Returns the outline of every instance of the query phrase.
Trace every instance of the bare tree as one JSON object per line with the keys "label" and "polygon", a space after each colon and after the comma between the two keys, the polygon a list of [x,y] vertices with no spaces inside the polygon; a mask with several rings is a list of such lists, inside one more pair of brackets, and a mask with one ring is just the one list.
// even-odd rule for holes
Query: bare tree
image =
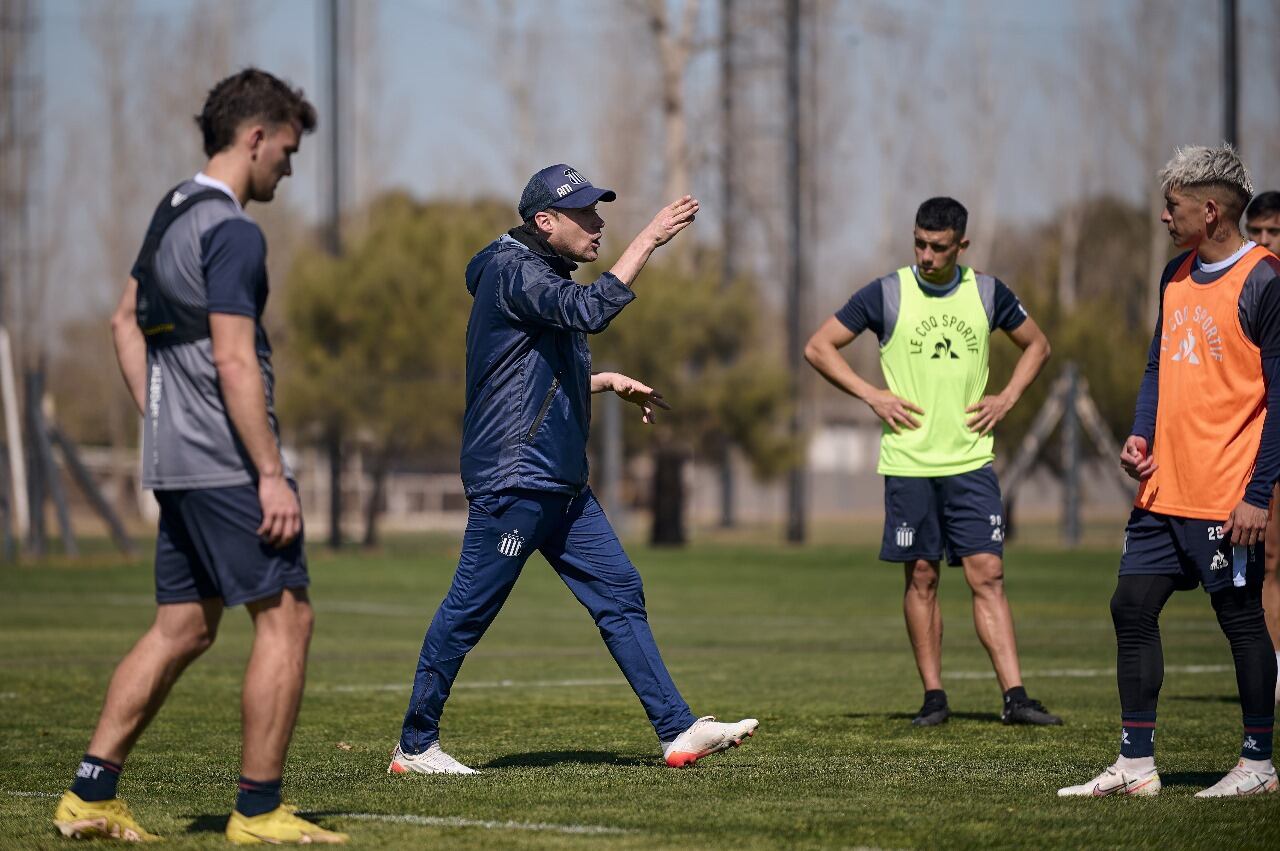
{"label": "bare tree", "polygon": [[671,199],[689,191],[691,184],[687,136],[686,95],[686,80],[689,63],[696,49],[695,40],[700,0],[684,0],[679,21],[673,20],[666,0],[648,0],[646,11],[648,26],[657,44],[661,75],[661,110],[664,135],[664,198]]}

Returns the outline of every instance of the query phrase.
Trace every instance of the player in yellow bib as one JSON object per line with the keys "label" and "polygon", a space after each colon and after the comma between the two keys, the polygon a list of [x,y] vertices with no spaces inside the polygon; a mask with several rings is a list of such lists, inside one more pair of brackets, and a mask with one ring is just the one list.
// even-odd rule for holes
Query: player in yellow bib
{"label": "player in yellow bib", "polygon": [[[855,294],[846,305],[817,330],[804,350],[807,360],[834,386],[867,403],[884,423],[877,471],[885,477],[885,520],[881,559],[905,565],[904,613],[916,664],[925,689],[924,703],[912,723],[921,727],[944,723],[951,714],[941,679],[941,616],[936,593],[944,554],[952,566],[961,565],[972,592],[976,631],[989,655],[1004,696],[1001,718],[1006,724],[1061,724],[1061,720],[1027,695],[1022,682],[1011,613],[1003,587],[1003,508],[994,470],[992,431],[1037,376],[1049,356],[1050,343],[1013,294],[1001,281],[957,264],[966,246],[967,210],[952,198],[931,198],[918,209],[914,231],[916,264],[876,280]],[[880,340],[880,361],[889,389],[880,389],[859,376],[839,352],[865,330],[873,330]],[[989,341],[994,330],[1003,330],[1023,350],[1009,383],[999,394],[987,395]]]}

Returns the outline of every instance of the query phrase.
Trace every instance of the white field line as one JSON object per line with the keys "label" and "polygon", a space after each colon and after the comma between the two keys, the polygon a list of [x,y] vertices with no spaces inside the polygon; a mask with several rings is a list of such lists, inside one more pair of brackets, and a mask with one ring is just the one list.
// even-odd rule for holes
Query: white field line
{"label": "white field line", "polygon": [[438,817],[403,814],[347,813],[339,813],[330,815],[326,814],[326,818],[343,818],[399,824],[408,824],[438,827],[471,827],[487,829],[532,831],[590,835],[613,834],[625,834],[633,831],[618,828],[590,825],[559,824],[467,819],[458,817]]}
{"label": "white field line", "polygon": [[[564,688],[626,685],[625,679],[617,678],[600,678],[596,679],[571,679],[534,681],[498,680],[455,683],[453,689],[501,689]],[[1049,669],[1040,671],[1025,671],[1024,676],[1034,678],[1094,678],[1115,676],[1116,668]],[[391,684],[354,684],[331,686],[319,690],[347,693],[380,692],[407,692],[412,690],[412,683],[395,683]],[[1164,667],[1166,673],[1191,675],[1224,673],[1234,670],[1230,665],[1172,665]],[[971,680],[993,679],[996,675],[991,671],[944,671],[944,679]]]}
{"label": "white field line", "polygon": [[52,792],[26,791],[7,791],[6,794],[11,796],[20,797],[51,798],[60,798],[62,793]]}
{"label": "white field line", "polygon": [[[598,686],[613,686],[626,685],[626,681],[617,677],[613,678],[528,681],[503,680],[464,682],[455,683],[453,689],[548,688],[564,688]],[[366,692],[407,692],[412,690],[412,683],[398,683],[394,684],[356,684],[332,686],[321,690],[351,693]]]}
{"label": "white field line", "polygon": [[[1040,671],[1023,671],[1024,676],[1032,678],[1084,678],[1111,677],[1116,675],[1116,668],[1051,669]],[[1170,665],[1165,667],[1165,673],[1184,674],[1207,674],[1228,672],[1234,670],[1230,665],[1188,665],[1182,666]],[[966,680],[993,679],[996,675],[991,671],[955,671],[953,672],[944,672],[944,678]]]}

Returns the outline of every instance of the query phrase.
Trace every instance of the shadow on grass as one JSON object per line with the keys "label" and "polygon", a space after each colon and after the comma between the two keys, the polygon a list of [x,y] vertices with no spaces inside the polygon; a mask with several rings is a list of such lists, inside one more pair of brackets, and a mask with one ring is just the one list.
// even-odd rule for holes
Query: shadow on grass
{"label": "shadow on grass", "polygon": [[1161,773],[1160,778],[1162,787],[1188,787],[1198,790],[1206,788],[1218,782],[1225,772],[1212,773],[1200,772],[1176,772],[1168,774]]}
{"label": "shadow on grass", "polygon": [[1186,702],[1211,703],[1239,704],[1240,700],[1238,695],[1170,695],[1166,696],[1162,695],[1163,700]]}
{"label": "shadow on grass", "polygon": [[[895,713],[846,713],[840,717],[848,719],[876,719],[889,721],[894,720],[904,720],[909,721],[916,717],[916,713],[893,712]],[[992,713],[968,712],[961,712],[951,711],[949,718],[954,719],[972,721],[983,721],[993,723],[1001,723],[1000,715]]]}
{"label": "shadow on grass", "polygon": [[507,755],[491,761],[482,767],[487,769],[510,767],[546,767],[560,765],[602,765],[651,766],[657,763],[659,757],[622,756],[616,753],[596,751],[546,751]]}
{"label": "shadow on grass", "polygon": [[224,834],[229,816],[225,812],[214,815],[199,815],[191,816],[192,820],[185,830],[189,834],[212,833]]}
{"label": "shadow on grass", "polygon": [[[228,819],[228,814],[217,814],[215,815],[201,815],[187,816],[192,819],[185,832],[191,834],[200,834],[211,833],[224,834]],[[345,814],[339,811],[308,811],[298,810],[296,814],[300,817],[310,820],[331,816]]]}

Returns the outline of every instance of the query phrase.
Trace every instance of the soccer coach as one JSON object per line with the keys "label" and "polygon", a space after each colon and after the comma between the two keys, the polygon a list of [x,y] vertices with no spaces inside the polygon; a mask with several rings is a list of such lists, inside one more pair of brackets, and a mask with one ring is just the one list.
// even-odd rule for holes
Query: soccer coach
{"label": "soccer coach", "polygon": [[630,244],[612,268],[590,284],[578,285],[570,276],[577,263],[597,260],[604,223],[596,204],[615,200],[615,192],[594,186],[577,171],[562,163],[540,170],[527,183],[518,207],[523,223],[481,250],[466,267],[466,284],[474,300],[467,331],[467,380],[461,472],[470,509],[460,559],[449,590],[426,632],[400,739],[392,755],[388,773],[475,773],[440,749],[439,724],[444,705],[467,652],[478,642],[502,606],[532,551],[539,550],[592,616],[608,648],[642,704],[658,736],[667,765],[679,767],[741,743],[758,725],[754,718],[727,725],[708,716],[696,720],[668,674],[647,621],[641,580],[589,487],[586,451],[592,393],[611,391],[642,408],[645,423],[666,403],[653,389],[618,373],[592,373],[587,334],[600,333],[636,297],[631,287],[651,254],[692,223],[700,204],[688,195],[664,207]]}

